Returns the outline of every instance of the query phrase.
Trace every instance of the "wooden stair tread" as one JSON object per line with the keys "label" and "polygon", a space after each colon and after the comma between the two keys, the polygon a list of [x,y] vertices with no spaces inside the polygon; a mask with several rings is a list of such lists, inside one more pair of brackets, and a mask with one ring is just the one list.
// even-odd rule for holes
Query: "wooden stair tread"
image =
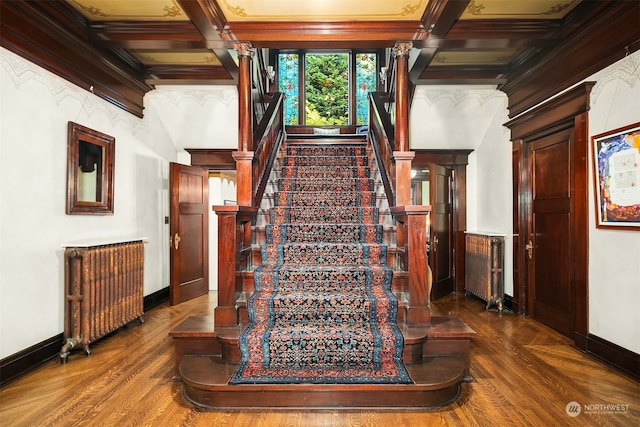
{"label": "wooden stair tread", "polygon": [[473,338],[475,335],[475,331],[468,326],[457,317],[449,316],[432,316],[431,323],[428,334],[428,338]]}
{"label": "wooden stair tread", "polygon": [[205,408],[242,408],[253,407],[257,408],[272,407],[300,408],[371,407],[381,408],[390,407],[438,407],[449,403],[457,398],[465,369],[465,362],[457,357],[437,357],[425,358],[421,363],[405,365],[415,384],[253,384],[229,385],[228,381],[237,368],[236,364],[225,363],[220,356],[200,356],[190,355],[184,357],[180,365],[179,372],[184,385],[185,398],[195,405]]}

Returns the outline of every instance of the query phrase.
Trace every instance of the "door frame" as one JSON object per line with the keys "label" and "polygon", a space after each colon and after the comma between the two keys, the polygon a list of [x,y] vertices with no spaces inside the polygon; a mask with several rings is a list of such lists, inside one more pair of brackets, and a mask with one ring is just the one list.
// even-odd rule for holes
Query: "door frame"
{"label": "door frame", "polygon": [[555,132],[560,128],[569,126],[573,127],[571,154],[572,173],[571,196],[572,212],[571,217],[572,237],[569,250],[573,252],[574,263],[571,274],[574,292],[573,308],[573,333],[570,337],[579,348],[585,349],[588,333],[588,245],[589,239],[588,216],[588,127],[589,96],[595,82],[585,82],[547,102],[532,109],[504,124],[511,130],[513,183],[513,232],[514,294],[510,303],[512,309],[522,315],[531,315],[535,318],[532,301],[533,290],[529,272],[531,266],[525,247],[531,236],[533,211],[532,206],[532,160],[528,143]]}
{"label": "door frame", "polygon": [[[176,305],[209,292],[209,257],[208,253],[209,233],[209,195],[208,170],[199,166],[193,166],[170,162],[169,167],[169,192],[170,196],[169,211],[169,264],[170,276],[169,293],[171,305]],[[185,270],[192,269],[195,264],[200,274],[183,282],[183,274]],[[193,227],[193,223],[184,220],[194,217],[200,220],[194,224],[199,225],[200,233],[200,239],[195,239],[193,231],[199,227]],[[185,175],[194,177],[184,184],[180,178]],[[201,265],[193,263],[192,258],[200,259]],[[189,257],[188,254],[201,255]]]}
{"label": "door frame", "polygon": [[464,293],[465,287],[464,283],[465,263],[464,255],[465,251],[466,209],[467,202],[466,183],[466,168],[468,164],[468,156],[474,150],[439,150],[411,149],[415,152],[415,156],[412,162],[412,169],[419,170],[428,168],[429,164],[436,164],[452,170],[452,191],[453,195],[452,206],[452,217],[453,221],[452,225],[453,239],[452,247],[454,292],[459,293]]}

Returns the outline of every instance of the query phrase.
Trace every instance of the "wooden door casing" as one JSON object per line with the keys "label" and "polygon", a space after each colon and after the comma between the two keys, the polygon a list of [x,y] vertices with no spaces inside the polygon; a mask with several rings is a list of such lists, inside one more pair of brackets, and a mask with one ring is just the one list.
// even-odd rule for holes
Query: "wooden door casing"
{"label": "wooden door casing", "polygon": [[431,204],[432,208],[431,215],[429,261],[433,277],[433,282],[431,294],[433,300],[440,298],[453,292],[454,288],[453,253],[454,244],[453,239],[453,215],[452,192],[452,170],[432,163],[429,167]]}
{"label": "wooden door casing", "polygon": [[585,82],[543,104],[536,107],[505,124],[510,130],[513,143],[514,201],[514,276],[513,307],[518,309],[519,314],[529,315],[573,339],[577,347],[586,349],[588,333],[588,246],[589,239],[588,214],[588,124],[589,97],[594,82]]}
{"label": "wooden door casing", "polygon": [[208,293],[209,288],[208,279],[208,212],[208,170],[198,167],[170,163],[170,169],[170,304],[174,305]]}

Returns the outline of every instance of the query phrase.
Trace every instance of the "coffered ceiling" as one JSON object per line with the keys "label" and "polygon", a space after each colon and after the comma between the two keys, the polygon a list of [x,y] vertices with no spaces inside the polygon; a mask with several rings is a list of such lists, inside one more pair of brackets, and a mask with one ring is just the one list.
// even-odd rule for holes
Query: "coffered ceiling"
{"label": "coffered ceiling", "polygon": [[500,83],[504,80],[510,64],[516,61],[523,61],[561,37],[562,20],[580,4],[581,0],[530,0],[526,1],[498,0],[447,1],[437,0],[269,0],[133,0],[67,0],[68,4],[86,19],[94,40],[106,49],[125,49],[120,55],[129,54],[147,68],[148,83],[177,82],[224,82],[236,78],[236,66],[229,52],[235,41],[251,41],[256,47],[277,48],[318,48],[349,47],[372,48],[392,47],[395,41],[412,41],[423,57],[419,62],[427,67],[413,73],[415,82],[422,80]]}
{"label": "coffered ceiling", "polygon": [[[623,55],[622,48],[637,50],[638,17],[625,16],[638,10],[637,2],[621,1],[557,0],[93,0],[14,0],[0,2],[1,44],[82,86],[94,86],[108,98],[139,115],[143,108],[140,96],[157,84],[237,84],[238,66],[234,45],[239,42],[250,42],[265,53],[280,49],[390,49],[397,42],[413,42],[409,73],[412,84],[490,84],[501,88],[525,77],[551,53],[557,58],[563,50],[570,56],[575,50],[569,42],[576,39],[592,39],[602,49],[621,44],[608,60]],[[623,38],[596,37],[603,25],[622,25]]]}

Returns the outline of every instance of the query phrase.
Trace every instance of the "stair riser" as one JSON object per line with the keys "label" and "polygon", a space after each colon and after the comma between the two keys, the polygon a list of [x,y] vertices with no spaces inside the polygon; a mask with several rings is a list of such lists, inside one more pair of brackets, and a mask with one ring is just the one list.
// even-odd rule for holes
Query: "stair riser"
{"label": "stair riser", "polygon": [[296,193],[292,192],[281,192],[276,195],[274,202],[274,206],[309,207],[323,207],[330,206],[335,207],[346,206],[350,207],[367,206],[375,207],[377,203],[377,195],[374,191],[362,192],[346,192],[338,193],[334,191],[321,191],[317,192]]}
{"label": "stair riser", "polygon": [[286,149],[286,153],[288,157],[311,156],[323,157],[321,156],[340,157],[368,156],[368,153],[365,145],[357,146],[353,145],[345,146],[336,145],[332,146],[315,146],[293,145],[288,145]]}
{"label": "stair riser", "polygon": [[278,207],[270,209],[270,222],[275,225],[288,224],[314,224],[318,223],[335,224],[372,224],[376,222],[379,216],[378,209],[374,207],[362,208],[338,207],[327,207],[309,208],[298,208]]}
{"label": "stair riser", "polygon": [[383,233],[383,227],[377,224],[365,225],[351,225],[353,226],[342,225],[338,226],[334,225],[314,224],[302,225],[288,224],[286,225],[268,225],[266,228],[266,237],[271,243],[278,244],[286,242],[293,243],[308,243],[312,242],[333,243],[339,243],[347,241],[362,243],[374,243],[382,241]]}
{"label": "stair riser", "polygon": [[346,192],[375,191],[375,181],[369,178],[343,179],[321,178],[315,179],[280,178],[277,182],[278,191],[316,192],[327,191]]}
{"label": "stair riser", "polygon": [[334,266],[359,264],[370,266],[386,265],[387,247],[382,245],[354,244],[321,244],[315,245],[293,244],[277,245],[267,244],[262,246],[262,258],[264,267],[274,267],[288,264],[312,266]]}
{"label": "stair riser", "polygon": [[282,168],[279,178],[339,178],[343,179],[354,178],[369,178],[371,175],[371,168],[363,166],[358,167],[346,166],[306,166],[302,167],[298,166],[287,166]]}

